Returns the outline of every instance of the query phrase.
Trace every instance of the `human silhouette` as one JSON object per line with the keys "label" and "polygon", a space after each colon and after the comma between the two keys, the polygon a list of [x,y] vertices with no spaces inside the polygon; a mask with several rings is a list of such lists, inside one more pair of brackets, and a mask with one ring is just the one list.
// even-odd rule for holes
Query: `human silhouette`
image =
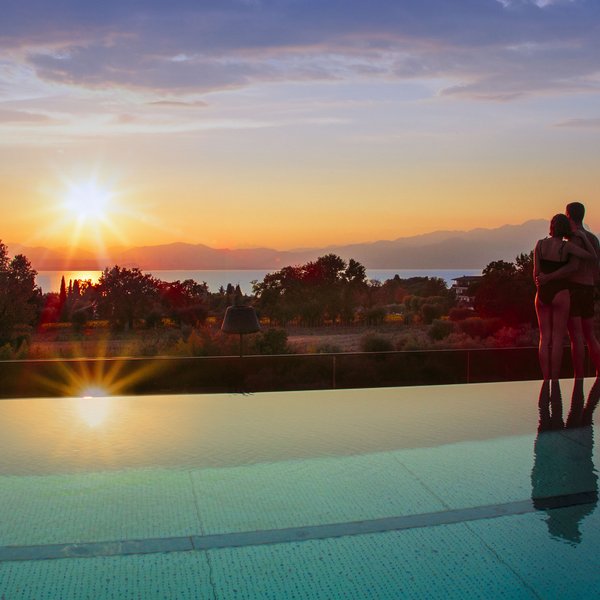
{"label": "human silhouette", "polygon": [[[573,231],[569,220],[564,214],[557,214],[550,220],[549,237],[537,241],[534,252],[534,268],[533,273],[537,288],[535,306],[538,319],[540,335],[539,344],[539,360],[544,380],[558,381],[562,362],[563,342],[567,329],[570,304],[570,283],[568,277],[569,273],[578,268],[579,259],[590,259],[596,256],[595,250],[585,233],[578,230]],[[566,271],[565,266],[570,268],[564,277],[556,277],[556,273]],[[578,238],[583,242],[581,247],[568,238]]]}
{"label": "human silhouette", "polygon": [[571,261],[550,272],[540,273],[536,281],[540,285],[555,285],[566,278],[569,282],[570,298],[568,325],[569,336],[571,341],[571,351],[576,379],[584,378],[584,364],[585,354],[584,339],[587,344],[590,356],[596,371],[596,376],[600,375],[600,343],[595,335],[594,324],[594,301],[595,285],[600,278],[600,243],[594,235],[585,229],[583,222],[585,214],[585,206],[579,202],[573,202],[568,204],[565,211],[573,232],[577,234],[572,240],[574,244],[586,249],[591,245],[594,251],[592,256],[576,261]]}

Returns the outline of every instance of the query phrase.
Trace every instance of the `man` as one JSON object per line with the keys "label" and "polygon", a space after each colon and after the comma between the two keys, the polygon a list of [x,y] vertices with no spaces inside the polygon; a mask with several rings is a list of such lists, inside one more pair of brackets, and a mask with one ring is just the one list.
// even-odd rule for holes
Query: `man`
{"label": "man", "polygon": [[[588,346],[590,357],[595,367],[597,377],[600,373],[600,344],[595,336],[594,327],[594,293],[595,285],[600,279],[600,244],[595,236],[584,228],[583,223],[585,208],[581,202],[572,202],[566,206],[566,215],[569,219],[573,230],[580,230],[587,236],[596,251],[596,258],[588,260],[579,259],[570,261],[566,266],[550,274],[540,274],[537,281],[543,284],[553,279],[569,277],[570,285],[570,309],[568,325],[575,379],[579,380],[583,378],[585,353],[584,339]],[[583,247],[583,242],[574,236],[572,242]]]}
{"label": "man", "polygon": [[[582,378],[584,374],[584,360],[585,356],[584,339],[588,346],[590,357],[595,367],[597,377],[600,372],[600,344],[595,336],[594,327],[594,293],[595,285],[600,278],[599,264],[600,246],[598,239],[583,227],[583,220],[585,213],[585,206],[578,202],[572,202],[566,206],[566,215],[569,219],[574,230],[579,230],[585,233],[596,251],[596,259],[579,261],[578,268],[570,275],[571,289],[571,299],[568,329],[571,342],[572,356],[576,379]],[[582,245],[575,237],[573,242]]]}

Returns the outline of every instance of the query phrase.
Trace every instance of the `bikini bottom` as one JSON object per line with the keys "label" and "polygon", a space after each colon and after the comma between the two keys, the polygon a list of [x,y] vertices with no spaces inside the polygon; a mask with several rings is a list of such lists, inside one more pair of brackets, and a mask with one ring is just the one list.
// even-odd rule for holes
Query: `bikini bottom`
{"label": "bikini bottom", "polygon": [[550,305],[553,301],[556,294],[561,291],[569,289],[569,282],[564,280],[558,279],[549,282],[546,284],[539,286],[538,290],[538,294],[541,301],[546,305]]}

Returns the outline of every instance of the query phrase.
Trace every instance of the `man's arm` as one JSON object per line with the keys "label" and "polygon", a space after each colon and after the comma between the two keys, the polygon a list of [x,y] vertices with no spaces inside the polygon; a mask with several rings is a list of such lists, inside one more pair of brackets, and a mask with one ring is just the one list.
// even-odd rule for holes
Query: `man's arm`
{"label": "man's arm", "polygon": [[[579,230],[574,232],[572,238],[568,243],[571,248],[575,246],[583,251],[577,251],[577,255],[581,254],[585,257],[587,249],[587,256],[591,258],[596,254],[596,261],[597,271],[600,267],[598,261],[600,246],[596,237],[592,234],[584,230]],[[544,274],[540,273],[536,279],[537,285],[543,285],[555,279],[566,278],[579,269],[580,261],[584,257],[574,255],[571,250],[569,261],[564,266],[553,272],[548,274]],[[600,271],[598,271],[596,277],[600,277]]]}
{"label": "man's arm", "polygon": [[595,262],[595,267],[594,280],[595,284],[600,283],[600,243],[598,239],[595,235],[590,232],[586,232],[586,236],[590,242],[596,253],[597,258]]}
{"label": "man's arm", "polygon": [[547,274],[541,273],[537,274],[536,283],[539,285],[543,285],[555,279],[566,278],[579,269],[579,259],[572,256],[566,264],[555,271]]}

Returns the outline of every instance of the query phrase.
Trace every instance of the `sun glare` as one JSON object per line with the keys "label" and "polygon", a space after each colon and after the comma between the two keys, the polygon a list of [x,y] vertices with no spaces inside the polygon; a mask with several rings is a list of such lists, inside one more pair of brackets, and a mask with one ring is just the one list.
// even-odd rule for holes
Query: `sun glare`
{"label": "sun glare", "polygon": [[105,422],[109,416],[112,399],[103,395],[89,396],[89,395],[74,400],[76,404],[77,410],[80,417],[89,427],[93,428],[97,427]]}
{"label": "sun glare", "polygon": [[64,207],[69,213],[80,221],[93,220],[102,220],[106,218],[108,211],[110,207],[111,193],[99,187],[93,182],[87,182],[87,183],[71,185],[64,202]]}
{"label": "sun glare", "polygon": [[[124,225],[123,216],[130,214],[123,208],[122,191],[115,190],[115,180],[93,174],[85,178],[69,179],[64,176],[60,177],[60,188],[49,187],[48,194],[54,201],[48,206],[48,227],[44,235],[60,236],[72,253],[76,253],[78,249],[94,252],[100,261],[106,259],[107,245],[116,241],[120,244],[126,243],[127,237],[122,230]],[[68,263],[74,256],[70,253],[66,258]]]}

